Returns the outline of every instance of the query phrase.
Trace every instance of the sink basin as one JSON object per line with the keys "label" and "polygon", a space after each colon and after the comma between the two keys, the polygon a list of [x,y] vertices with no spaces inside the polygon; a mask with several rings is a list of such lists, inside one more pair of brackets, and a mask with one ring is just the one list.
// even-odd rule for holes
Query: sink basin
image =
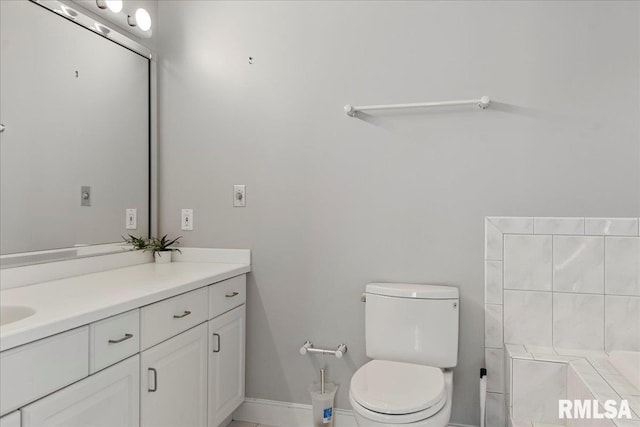
{"label": "sink basin", "polygon": [[31,316],[35,314],[35,310],[29,307],[25,306],[0,306],[0,327],[26,318]]}

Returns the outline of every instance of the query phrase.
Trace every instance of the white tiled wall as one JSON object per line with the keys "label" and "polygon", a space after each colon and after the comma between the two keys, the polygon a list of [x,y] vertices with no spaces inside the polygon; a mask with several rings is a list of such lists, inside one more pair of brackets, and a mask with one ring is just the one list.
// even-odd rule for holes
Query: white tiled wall
{"label": "white tiled wall", "polygon": [[565,293],[553,292],[553,326],[552,330],[553,340],[553,346],[557,348],[604,350],[604,295]]}
{"label": "white tiled wall", "polygon": [[[617,349],[636,349],[640,348],[640,298],[623,296],[605,295],[605,351],[609,351]],[[618,326],[622,324],[627,324],[623,329]],[[636,321],[628,322],[629,318]]]}
{"label": "white tiled wall", "polygon": [[[526,360],[516,359],[513,363],[513,377],[519,379],[513,383],[513,406],[514,410],[513,417],[517,419],[539,421],[544,423],[557,424],[561,422],[558,418],[558,399],[566,398],[566,375],[567,365],[563,363],[545,362],[534,360]],[[543,388],[538,387],[541,382],[547,385]]]}
{"label": "white tiled wall", "polygon": [[[487,417],[491,416],[493,426],[502,426],[505,419],[503,406],[505,389],[503,370],[499,369],[505,359],[504,344],[524,344],[529,349],[538,349],[538,354],[553,353],[563,354],[561,349],[580,349],[584,351],[640,350],[640,218],[589,218],[487,217],[485,223],[485,355],[488,379]],[[523,393],[531,397],[535,390],[526,390],[526,383],[514,388],[514,394]],[[550,360],[548,372],[551,382],[560,368]],[[550,393],[546,394],[535,408],[544,408]],[[511,400],[518,396],[507,396],[506,405]],[[527,368],[524,360],[519,369]],[[557,375],[564,380],[567,375]],[[555,421],[547,417],[549,423]]]}
{"label": "white tiled wall", "polygon": [[552,346],[552,292],[504,290],[504,342],[516,344],[531,344],[543,346]]}
{"label": "white tiled wall", "polygon": [[559,292],[570,292],[604,294],[604,269],[605,255],[604,238],[593,236],[553,236],[553,290]]}
{"label": "white tiled wall", "polygon": [[552,287],[552,237],[547,235],[512,235],[506,234],[504,238],[504,261],[503,265],[504,277],[503,283],[505,289],[545,291],[551,291]]}
{"label": "white tiled wall", "polygon": [[610,237],[605,240],[605,293],[615,295],[627,295],[640,296],[640,268],[639,264],[640,254],[640,240],[636,237]]}

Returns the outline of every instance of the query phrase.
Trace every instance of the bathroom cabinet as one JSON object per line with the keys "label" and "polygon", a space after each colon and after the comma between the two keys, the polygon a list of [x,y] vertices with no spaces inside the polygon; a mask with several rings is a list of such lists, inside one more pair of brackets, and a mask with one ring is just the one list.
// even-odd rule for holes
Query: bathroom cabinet
{"label": "bathroom cabinet", "polygon": [[209,336],[208,379],[209,401],[209,427],[217,427],[244,401],[245,374],[245,321],[246,315],[245,304],[236,308],[209,321],[208,326]]}
{"label": "bathroom cabinet", "polygon": [[207,418],[207,325],[203,323],[141,353],[141,423],[142,427],[205,426]]}
{"label": "bathroom cabinet", "polygon": [[21,427],[21,418],[20,413],[19,411],[15,411],[2,417],[0,417],[0,427]]}
{"label": "bathroom cabinet", "polygon": [[4,414],[8,412],[19,408],[25,404],[55,391],[87,376],[89,372],[89,329],[86,325],[75,329],[2,352],[0,356],[0,413]]}
{"label": "bathroom cabinet", "polygon": [[13,348],[0,353],[1,376],[0,381],[0,427],[70,426],[185,427],[219,427],[244,400],[245,363],[246,275],[242,274],[234,277],[133,308],[88,324]]}
{"label": "bathroom cabinet", "polygon": [[94,426],[105,426],[137,427],[139,423],[139,356],[136,355],[128,359],[46,397],[21,409],[22,419],[21,427],[36,427],[45,425],[50,427],[63,426],[73,427]]}

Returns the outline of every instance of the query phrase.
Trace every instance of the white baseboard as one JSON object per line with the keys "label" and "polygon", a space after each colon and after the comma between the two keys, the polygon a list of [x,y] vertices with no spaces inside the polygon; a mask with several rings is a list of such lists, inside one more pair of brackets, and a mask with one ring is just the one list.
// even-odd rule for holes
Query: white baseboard
{"label": "white baseboard", "polygon": [[[277,427],[312,427],[312,410],[311,405],[260,399],[247,398],[244,402],[233,414],[233,420],[266,425]],[[335,409],[334,427],[358,427],[351,410]],[[476,426],[457,424],[450,424],[449,427],[476,427]]]}
{"label": "white baseboard", "polygon": [[[234,420],[261,424],[278,427],[301,427],[312,426],[312,405],[257,399],[247,398],[241,406],[234,412],[233,417]],[[335,409],[334,427],[358,427],[350,410]]]}

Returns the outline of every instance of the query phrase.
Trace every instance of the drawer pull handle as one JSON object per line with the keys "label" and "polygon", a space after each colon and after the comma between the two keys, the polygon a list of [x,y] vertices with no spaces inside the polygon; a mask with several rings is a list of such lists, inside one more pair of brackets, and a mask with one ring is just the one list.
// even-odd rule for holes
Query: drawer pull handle
{"label": "drawer pull handle", "polygon": [[191,314],[191,311],[189,311],[185,310],[183,314],[179,315],[173,315],[174,320],[175,319],[178,319],[183,318]]}
{"label": "drawer pull handle", "polygon": [[109,339],[108,342],[110,344],[115,344],[120,343],[127,340],[132,338],[133,336],[132,334],[126,333],[123,338],[117,339],[118,340]]}
{"label": "drawer pull handle", "polygon": [[216,333],[214,333],[213,336],[217,338],[217,349],[215,349],[214,348],[213,353],[217,353],[220,352],[221,346],[220,335]]}
{"label": "drawer pull handle", "polygon": [[240,294],[237,292],[233,292],[230,294],[226,294],[225,297],[230,298],[234,297]]}
{"label": "drawer pull handle", "polygon": [[152,372],[154,380],[153,381],[153,389],[149,388],[148,389],[149,392],[156,392],[157,390],[157,372],[155,368],[148,368],[148,371]]}

